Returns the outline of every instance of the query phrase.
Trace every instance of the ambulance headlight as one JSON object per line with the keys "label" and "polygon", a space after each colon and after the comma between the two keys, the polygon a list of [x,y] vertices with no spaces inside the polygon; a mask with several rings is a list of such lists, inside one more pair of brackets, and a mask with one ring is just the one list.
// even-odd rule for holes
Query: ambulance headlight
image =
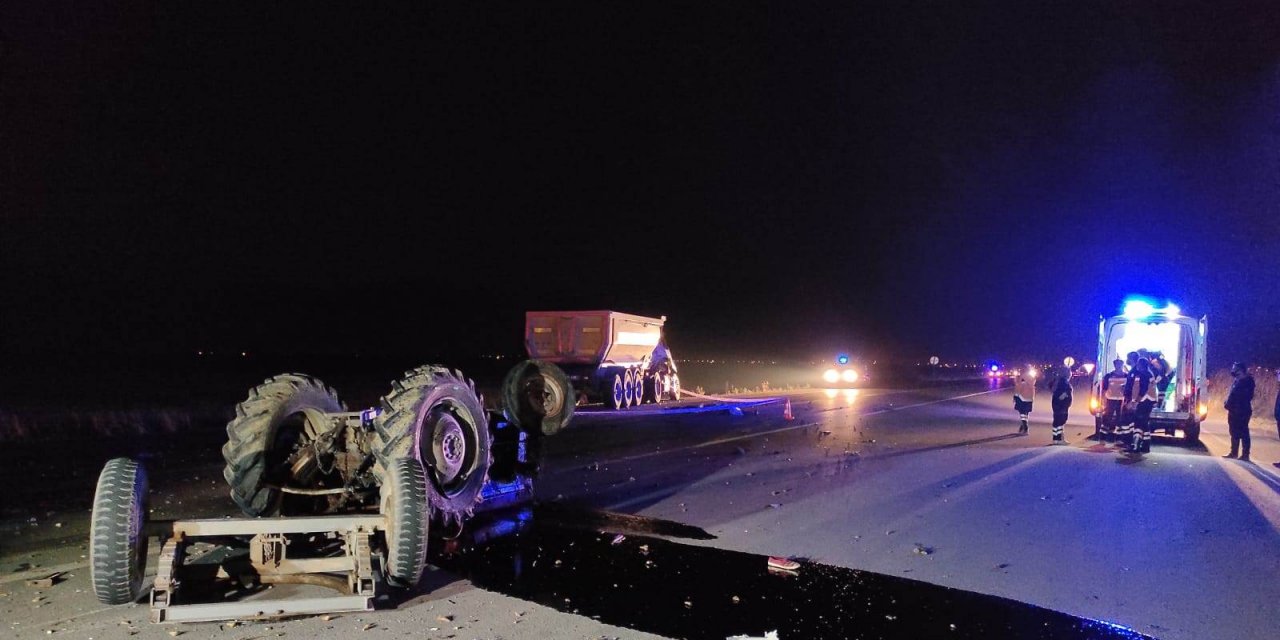
{"label": "ambulance headlight", "polygon": [[840,378],[840,374],[834,369],[829,369],[823,373],[823,380],[829,383],[834,383],[838,382]]}
{"label": "ambulance headlight", "polygon": [[858,375],[856,371],[851,369],[847,369],[841,373],[841,379],[845,382],[849,383],[853,383],[857,381]]}

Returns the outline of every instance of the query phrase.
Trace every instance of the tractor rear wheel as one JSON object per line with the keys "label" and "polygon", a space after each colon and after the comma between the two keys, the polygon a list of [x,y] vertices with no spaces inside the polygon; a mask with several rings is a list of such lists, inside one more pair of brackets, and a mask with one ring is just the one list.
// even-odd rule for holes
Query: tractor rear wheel
{"label": "tractor rear wheel", "polygon": [[459,524],[473,513],[475,505],[479,502],[491,463],[491,434],[482,399],[476,394],[473,383],[465,379],[461,373],[430,364],[410,371],[393,385],[393,391],[381,400],[383,414],[375,422],[375,470],[384,485],[390,480],[389,470],[397,460],[411,456],[424,467],[427,482],[427,500],[433,515],[445,524]]}
{"label": "tractor rear wheel", "polygon": [[246,515],[254,518],[281,514],[282,494],[278,487],[297,482],[299,475],[313,481],[318,471],[306,445],[319,435],[320,414],[342,412],[346,410],[334,391],[318,379],[302,374],[283,374],[268,379],[250,391],[247,399],[236,406],[235,416],[227,425],[228,442],[221,448],[226,465],[223,474],[231,489],[231,497]]}

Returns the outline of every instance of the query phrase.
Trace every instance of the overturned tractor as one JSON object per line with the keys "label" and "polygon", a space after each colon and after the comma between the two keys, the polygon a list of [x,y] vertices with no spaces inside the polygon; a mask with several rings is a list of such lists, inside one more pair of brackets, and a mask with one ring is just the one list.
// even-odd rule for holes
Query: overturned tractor
{"label": "overturned tractor", "polygon": [[[276,375],[251,390],[228,424],[224,473],[233,501],[248,518],[146,523],[146,469],[136,461],[116,458],[104,467],[95,496],[91,536],[91,565],[95,595],[107,605],[134,602],[141,596],[148,534],[161,536],[161,562],[152,592],[152,621],[187,621],[370,609],[379,582],[399,587],[416,586],[424,569],[432,526],[455,532],[479,509],[497,505],[531,491],[541,439],[559,431],[572,419],[574,391],[564,373],[549,363],[526,360],[511,370],[502,386],[502,411],[487,411],[472,382],[445,367],[427,365],[408,371],[376,407],[350,412],[333,389],[307,374]],[[251,602],[187,604],[178,592],[185,548],[202,537],[240,548],[239,565],[219,567],[218,575],[247,586],[298,582],[328,586],[345,593],[331,602]]]}

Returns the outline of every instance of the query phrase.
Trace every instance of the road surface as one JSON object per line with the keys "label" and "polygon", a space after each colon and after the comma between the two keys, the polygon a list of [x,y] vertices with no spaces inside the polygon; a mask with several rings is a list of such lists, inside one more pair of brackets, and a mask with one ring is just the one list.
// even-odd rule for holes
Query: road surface
{"label": "road surface", "polygon": [[[740,412],[646,409],[618,414],[583,412],[569,429],[548,441],[537,496],[562,519],[604,511],[639,516],[634,524],[594,523],[540,540],[541,550],[581,548],[616,531],[629,531],[630,540],[615,543],[616,555],[637,554],[645,523],[676,552],[700,558],[721,552],[799,558],[812,575],[840,576],[849,568],[1008,598],[1170,639],[1266,637],[1274,632],[1273,603],[1280,599],[1280,480],[1269,463],[1280,459],[1280,443],[1270,422],[1254,421],[1254,465],[1219,458],[1226,448],[1224,423],[1208,422],[1201,448],[1158,439],[1146,459],[1135,463],[1088,439],[1092,422],[1079,406],[1067,430],[1068,446],[1049,446],[1048,411],[1037,405],[1029,437],[1017,437],[1009,390],[971,383],[912,390],[803,391],[789,393],[794,420],[784,420],[782,402],[742,406]],[[438,638],[647,638],[672,631],[622,614],[635,600],[610,601],[600,594],[548,593],[513,587],[497,563],[442,557],[418,592],[378,613],[285,621],[174,627],[148,625],[145,606],[102,608],[88,592],[86,561],[87,507],[96,471],[112,451],[92,450],[76,475],[50,467],[5,507],[0,606],[4,632],[11,637],[169,637],[171,631],[202,638],[343,637],[351,633]],[[155,518],[234,515],[221,480],[215,434],[191,439],[154,460]],[[704,572],[669,584],[694,617],[710,593],[747,598],[763,587]],[[66,570],[67,580],[44,590],[25,586],[26,577]],[[802,617],[807,603],[787,602]],[[679,526],[710,535],[684,535]]]}

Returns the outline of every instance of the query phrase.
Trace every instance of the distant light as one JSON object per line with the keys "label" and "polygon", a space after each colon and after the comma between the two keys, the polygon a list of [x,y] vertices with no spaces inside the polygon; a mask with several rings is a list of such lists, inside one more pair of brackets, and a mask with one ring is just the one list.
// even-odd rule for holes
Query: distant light
{"label": "distant light", "polygon": [[834,383],[838,382],[840,378],[840,374],[834,369],[829,369],[823,373],[823,380],[829,383]]}
{"label": "distant light", "polygon": [[1086,373],[1090,375],[1094,372],[1095,367],[1095,363],[1084,363],[1082,366]]}
{"label": "distant light", "polygon": [[857,381],[858,376],[856,371],[851,369],[847,369],[841,373],[841,377],[845,382],[852,383]]}
{"label": "distant light", "polygon": [[242,350],[241,355],[243,357],[247,357],[247,352],[243,352]]}
{"label": "distant light", "polygon": [[1068,356],[1063,360],[1063,364],[1068,367],[1072,367],[1075,363],[1074,357]]}
{"label": "distant light", "polygon": [[849,364],[849,356],[845,354],[840,354],[837,358],[837,363],[842,365]]}
{"label": "distant light", "polygon": [[999,366],[994,364],[993,363],[990,367],[990,371],[992,372],[996,372],[999,370]]}

